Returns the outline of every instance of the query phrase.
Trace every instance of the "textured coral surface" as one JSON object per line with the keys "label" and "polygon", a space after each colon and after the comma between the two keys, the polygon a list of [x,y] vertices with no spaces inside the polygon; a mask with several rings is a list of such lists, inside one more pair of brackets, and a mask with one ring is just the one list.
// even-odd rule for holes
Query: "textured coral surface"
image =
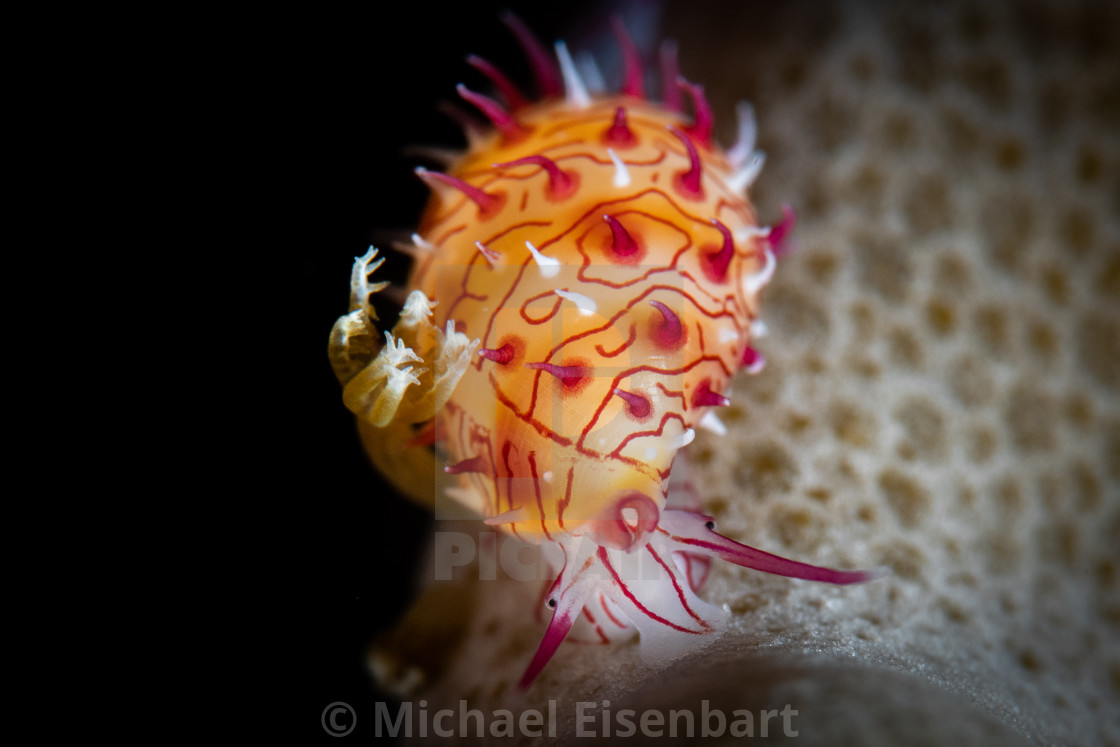
{"label": "textured coral surface", "polygon": [[[801,560],[839,567],[887,566],[890,577],[859,587],[840,588],[767,576],[715,562],[704,596],[733,610],[733,630],[710,646],[660,672],[645,667],[632,643],[603,647],[568,643],[524,696],[512,687],[542,635],[535,585],[498,581],[432,585],[423,604],[468,610],[463,626],[418,612],[374,658],[383,681],[437,705],[465,699],[478,710],[539,708],[557,699],[561,735],[572,735],[574,701],[611,701],[613,708],[695,708],[705,698],[726,708],[798,708],[796,743],[1120,743],[1120,317],[1120,8],[1111,3],[792,3],[776,7],[695,1],[668,5],[661,31],[680,40],[684,73],[705,83],[727,143],[736,99],[753,100],[769,161],[752,194],[762,220],[777,218],[782,200],[800,208],[796,246],[763,296],[763,315],[771,334],[757,344],[770,363],[761,375],[736,379],[724,437],[703,433],[690,448],[696,488],[728,537]],[[429,670],[414,649],[423,649],[444,668]]]}

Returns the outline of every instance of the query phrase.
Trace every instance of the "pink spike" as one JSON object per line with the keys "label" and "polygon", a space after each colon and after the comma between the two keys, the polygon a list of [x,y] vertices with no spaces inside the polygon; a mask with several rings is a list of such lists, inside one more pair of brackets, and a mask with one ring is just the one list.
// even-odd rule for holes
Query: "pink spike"
{"label": "pink spike", "polygon": [[536,652],[518,684],[519,689],[524,690],[532,683],[552,657],[556,650],[569,632],[574,622],[578,618],[591,591],[589,588],[576,588],[561,594],[558,588],[560,577],[551,589],[548,604],[554,611],[548,627]]}
{"label": "pink spike", "polygon": [[704,194],[701,182],[702,167],[696,147],[688,136],[675,127],[671,126],[667,129],[683,143],[687,151],[690,163],[689,169],[678,173],[674,175],[674,186],[688,198],[695,199],[702,199]]}
{"label": "pink spike", "polygon": [[476,456],[461,461],[452,465],[445,465],[444,472],[448,474],[475,473],[485,472],[486,464],[482,456]]}
{"label": "pink spike", "polygon": [[559,69],[552,57],[527,26],[512,12],[502,13],[502,20],[515,36],[531,63],[541,96],[548,97],[559,95],[563,90]]}
{"label": "pink spike", "polygon": [[663,105],[671,111],[682,111],[682,100],[680,88],[677,84],[679,73],[678,52],[676,42],[672,40],[664,40],[661,46],[659,57],[661,72]]}
{"label": "pink spike", "polygon": [[612,25],[624,62],[624,68],[623,81],[621,94],[644,99],[645,95],[643,68],[640,55],[626,29],[621,16],[615,15],[612,19]]}
{"label": "pink spike", "polygon": [[711,219],[712,224],[722,233],[723,242],[720,250],[705,255],[705,268],[713,279],[717,281],[723,281],[727,278],[728,267],[734,255],[734,245],[731,231],[717,219]]}
{"label": "pink spike", "polygon": [[639,251],[639,247],[631,236],[619,222],[613,217],[609,215],[604,215],[603,218],[610,226],[612,233],[612,252],[621,257],[629,257]]}
{"label": "pink spike", "polygon": [[557,365],[545,362],[525,363],[526,368],[543,370],[552,375],[560,379],[565,386],[574,386],[580,383],[589,373],[589,369],[583,366],[569,366]]}
{"label": "pink spike", "polygon": [[528,103],[524,96],[506,75],[490,62],[476,55],[469,55],[466,61],[485,75],[498,89],[506,100],[511,110],[515,111],[526,106]]}
{"label": "pink spike", "polygon": [[748,374],[755,374],[763,370],[766,362],[764,356],[752,347],[747,346],[744,351],[741,362]]}
{"label": "pink spike", "polygon": [[497,349],[481,349],[477,352],[480,356],[489,360],[503,365],[510,362],[514,356],[514,348],[508,343]]}
{"label": "pink spike", "polygon": [[710,390],[710,380],[705,380],[695,392],[692,398],[692,407],[698,407],[715,406],[724,407],[730,404],[730,399]]}
{"label": "pink spike", "polygon": [[789,247],[785,245],[786,239],[796,223],[796,215],[794,209],[787,203],[783,203],[782,207],[783,217],[777,225],[772,227],[768,236],[768,240],[776,257],[780,256],[788,252]]}
{"label": "pink spike", "polygon": [[526,131],[499,103],[490,98],[469,90],[465,85],[459,84],[456,89],[461,97],[475,106],[493,123],[506,139],[516,139],[524,136]]}
{"label": "pink spike", "polygon": [[711,136],[713,125],[713,118],[711,109],[705,95],[703,85],[693,84],[680,76],[677,81],[679,87],[689,93],[692,100],[695,116],[694,124],[686,128],[686,132],[706,147],[711,147]]}
{"label": "pink spike", "polygon": [[483,245],[479,240],[474,243],[479,251],[491,266],[499,263],[501,259],[501,255],[497,252]]}
{"label": "pink spike", "polygon": [[780,557],[736,542],[715,532],[711,518],[697,513],[671,510],[661,512],[660,529],[668,533],[670,537],[685,546],[679,549],[688,552],[706,552],[743,567],[783,576],[842,585],[864,582],[880,577],[881,573],[873,571],[845,571],[811,565]]}
{"label": "pink spike", "polygon": [[645,419],[650,413],[652,408],[648,399],[641,395],[628,392],[618,388],[612,390],[614,394],[626,401],[630,415],[639,419]]}
{"label": "pink spike", "polygon": [[416,167],[416,174],[430,186],[434,188],[433,182],[449,186],[461,192],[478,206],[480,213],[479,217],[486,220],[499,210],[504,201],[504,195],[499,196],[488,193],[457,178],[440,172],[427,170],[422,167]]}
{"label": "pink spike", "polygon": [[524,690],[529,687],[550,660],[558,647],[570,631],[574,621],[572,613],[568,612],[563,615],[554,615],[535,655],[518,683],[518,688]]}
{"label": "pink spike", "polygon": [[663,347],[671,347],[682,341],[684,333],[683,326],[677,314],[664,304],[652,298],[649,303],[656,308],[663,316],[662,322],[658,325],[656,333],[657,337],[656,341]]}
{"label": "pink spike", "polygon": [[624,107],[618,107],[612,124],[605,133],[602,140],[607,144],[621,149],[633,146],[638,140],[628,125],[626,112]]}
{"label": "pink spike", "polygon": [[562,200],[572,195],[578,187],[578,173],[562,171],[554,161],[542,155],[534,155],[512,161],[494,164],[494,168],[511,168],[522,165],[531,164],[539,165],[548,172],[549,180],[548,192],[551,199]]}

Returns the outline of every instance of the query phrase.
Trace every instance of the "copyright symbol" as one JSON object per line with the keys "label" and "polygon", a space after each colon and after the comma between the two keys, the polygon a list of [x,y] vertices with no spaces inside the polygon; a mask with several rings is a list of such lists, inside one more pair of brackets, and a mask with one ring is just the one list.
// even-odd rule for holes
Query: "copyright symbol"
{"label": "copyright symbol", "polygon": [[354,729],[356,725],[356,713],[350,705],[344,702],[337,701],[328,705],[322,712],[321,723],[324,731],[332,736],[341,737],[349,735]]}

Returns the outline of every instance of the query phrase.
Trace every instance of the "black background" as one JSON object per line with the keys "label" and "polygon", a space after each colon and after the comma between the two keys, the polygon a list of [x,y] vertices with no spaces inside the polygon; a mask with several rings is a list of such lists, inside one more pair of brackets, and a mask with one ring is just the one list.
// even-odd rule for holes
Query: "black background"
{"label": "black background", "polygon": [[[574,18],[606,25],[610,8],[570,2],[560,6],[475,2],[453,6],[392,4],[356,13],[299,12],[252,21],[238,33],[252,39],[214,97],[213,115],[230,159],[225,210],[235,214],[246,204],[257,205],[247,239],[228,263],[250,271],[245,296],[262,336],[247,342],[252,363],[245,372],[230,364],[229,373],[246,401],[256,401],[246,438],[244,485],[233,500],[249,512],[243,541],[236,537],[237,566],[246,570],[233,584],[249,622],[232,655],[247,659],[249,687],[269,693],[277,729],[296,740],[335,743],[319,724],[324,707],[337,700],[351,704],[359,718],[350,742],[373,739],[373,702],[380,698],[365,663],[370,640],[400,617],[416,592],[416,574],[430,530],[430,515],[383,484],[365,458],[325,353],[333,320],[348,310],[350,264],[374,242],[388,259],[382,277],[404,279],[408,259],[390,250],[385,231],[412,230],[429,192],[412,171],[421,160],[405,152],[409,145],[463,146],[460,128],[436,110],[438,101],[456,101],[455,83],[486,91],[486,80],[463,60],[476,52],[503,68],[529,95],[534,93],[531,72],[499,13],[510,6],[548,43],[570,32]],[[383,313],[381,329],[391,326],[394,317]]]}

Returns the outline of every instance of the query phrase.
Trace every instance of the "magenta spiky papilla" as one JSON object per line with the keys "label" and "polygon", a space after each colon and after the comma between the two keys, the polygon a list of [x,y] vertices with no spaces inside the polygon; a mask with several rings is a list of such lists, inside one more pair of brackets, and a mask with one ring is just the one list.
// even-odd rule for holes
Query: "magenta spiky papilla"
{"label": "magenta spiky papilla", "polygon": [[[409,251],[416,261],[406,313],[388,338],[400,360],[379,356],[364,369],[374,317],[363,308],[374,286],[365,278],[331,345],[347,404],[362,418],[377,410],[376,429],[390,422],[395,438],[366,427],[367,448],[380,467],[400,478],[412,449],[435,447],[455,485],[446,493],[484,516],[486,523],[525,541],[558,546],[565,558],[555,585],[553,620],[521,683],[529,684],[580,618],[611,619],[610,641],[633,625],[646,647],[665,650],[720,628],[721,612],[694,596],[714,557],[790,575],[847,584],[864,576],[818,569],[751,550],[717,535],[672,533],[673,520],[689,527],[704,518],[671,504],[668,477],[700,427],[726,434],[713,410],[727,406],[730,380],[738,369],[756,370],[763,357],[751,344],[763,290],[792,221],[791,213],[767,235],[744,193],[761,166],[750,108],[739,107],[741,143],[730,158],[712,142],[712,112],[701,87],[678,78],[672,47],[662,50],[664,106],[647,101],[641,53],[616,21],[624,68],[621,95],[590,94],[565,46],[557,45],[557,65],[519,20],[505,18],[531,59],[544,102],[528,103],[507,76],[479,57],[469,62],[498,88],[498,99],[459,85],[459,95],[489,120],[490,128],[468,125],[469,149],[443,172],[416,170],[435,193]],[[648,585],[630,574],[639,558],[657,571]],[[685,98],[691,103],[692,121],[678,113]],[[406,348],[415,366],[397,367]]]}
{"label": "magenta spiky papilla", "polygon": [[446,174],[417,167],[414,172],[423,180],[431,186],[444,185],[460,192],[478,206],[478,216],[480,220],[486,220],[498,211],[504,202],[503,195],[489,193],[470,184],[459,178]]}
{"label": "magenta spiky papilla", "polygon": [[464,84],[459,84],[456,89],[460,97],[477,107],[503,135],[507,140],[515,140],[523,138],[527,133],[524,129],[509,112],[496,101],[488,97],[470,90]]}
{"label": "magenta spiky papilla", "polygon": [[554,160],[542,155],[531,155],[509,162],[493,164],[494,168],[505,169],[513,168],[524,165],[535,165],[540,167],[548,174],[549,182],[547,194],[551,200],[562,200],[568,198],[578,189],[579,183],[578,173],[565,171],[558,166]]}
{"label": "magenta spiky papilla", "polygon": [[605,132],[603,138],[604,142],[616,148],[626,148],[634,145],[637,141],[627,122],[626,111],[624,107],[619,106],[616,110],[611,126]]}
{"label": "magenta spiky papilla", "polygon": [[645,98],[644,72],[639,51],[630,37],[621,18],[617,15],[612,18],[612,26],[623,57],[624,70],[621,91],[622,95],[640,98]]}
{"label": "magenta spiky papilla", "polygon": [[677,81],[680,88],[689,94],[692,100],[695,113],[695,120],[693,124],[686,128],[685,132],[692,138],[706,147],[711,147],[711,135],[714,122],[711,108],[705,95],[703,86],[689,82],[681,76]]}
{"label": "magenta spiky papilla", "polygon": [[702,182],[702,166],[698,151],[689,136],[676,127],[668,127],[669,131],[680,140],[685,147],[689,162],[687,170],[677,171],[673,177],[673,184],[686,198],[694,200],[703,199],[704,193]]}
{"label": "magenta spiky papilla", "polygon": [[505,74],[490,62],[476,55],[470,55],[467,59],[468,64],[474,67],[484,74],[498,89],[505,99],[510,110],[514,112],[528,105],[528,101],[522,93]]}

